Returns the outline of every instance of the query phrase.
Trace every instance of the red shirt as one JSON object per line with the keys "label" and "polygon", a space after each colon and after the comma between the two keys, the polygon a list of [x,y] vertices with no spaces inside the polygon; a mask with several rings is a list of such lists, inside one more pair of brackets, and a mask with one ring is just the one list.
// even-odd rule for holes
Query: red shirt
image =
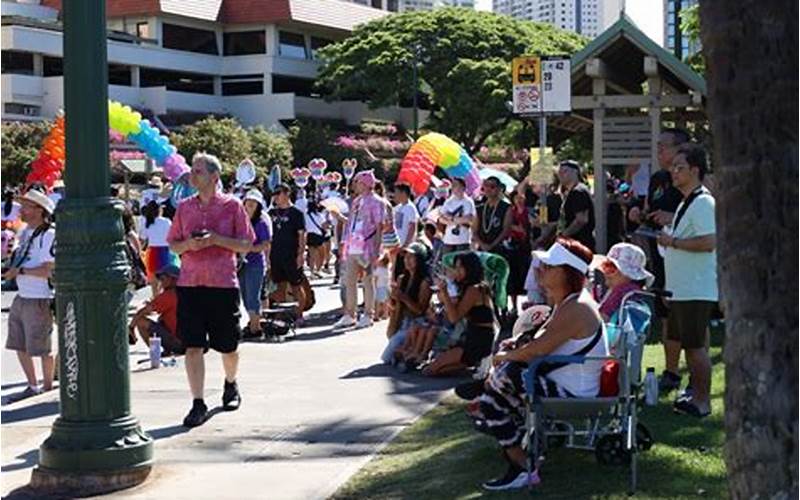
{"label": "red shirt", "polygon": [[173,287],[162,292],[153,299],[150,303],[151,309],[159,315],[159,319],[172,334],[179,337],[177,333],[177,293]]}
{"label": "red shirt", "polygon": [[[222,236],[242,240],[254,241],[255,237],[251,224],[242,203],[236,197],[216,193],[206,205],[202,203],[197,195],[187,199],[180,203],[175,214],[167,239],[170,244],[188,239],[194,231],[209,230]],[[187,251],[181,254],[181,270],[177,285],[183,287],[201,287],[234,288],[238,287],[235,252],[219,246],[211,246],[197,251]]]}

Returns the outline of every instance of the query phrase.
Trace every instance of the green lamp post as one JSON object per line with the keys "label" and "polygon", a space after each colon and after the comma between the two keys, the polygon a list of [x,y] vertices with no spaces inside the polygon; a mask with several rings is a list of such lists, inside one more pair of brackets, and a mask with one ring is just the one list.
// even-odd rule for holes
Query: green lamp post
{"label": "green lamp post", "polygon": [[54,278],[59,336],[60,371],[60,415],[53,424],[51,434],[40,447],[39,466],[33,471],[31,488],[62,493],[98,494],[135,485],[143,481],[150,472],[153,458],[153,440],[142,429],[130,410],[129,364],[126,327],[127,309],[125,294],[128,266],[124,251],[121,201],[109,198],[107,68],[105,0],[65,0],[63,4],[64,38],[64,94],[66,117],[66,143],[65,196],[57,208],[56,260]]}

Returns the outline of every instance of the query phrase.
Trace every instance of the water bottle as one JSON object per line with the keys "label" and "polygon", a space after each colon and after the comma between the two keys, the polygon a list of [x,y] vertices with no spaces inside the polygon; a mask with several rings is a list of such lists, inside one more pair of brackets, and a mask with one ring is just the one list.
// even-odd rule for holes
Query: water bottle
{"label": "water bottle", "polygon": [[150,354],[151,368],[159,368],[161,364],[161,340],[159,336],[154,336],[150,338]]}
{"label": "water bottle", "polygon": [[646,374],[644,381],[644,386],[645,404],[648,406],[656,406],[658,402],[658,382],[655,373],[655,367],[647,367]]}

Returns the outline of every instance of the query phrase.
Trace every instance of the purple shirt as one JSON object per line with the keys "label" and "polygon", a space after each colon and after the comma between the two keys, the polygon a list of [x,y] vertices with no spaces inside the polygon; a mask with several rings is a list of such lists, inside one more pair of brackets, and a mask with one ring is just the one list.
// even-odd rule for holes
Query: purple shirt
{"label": "purple shirt", "polygon": [[[207,205],[202,204],[198,195],[185,199],[178,206],[167,239],[170,244],[188,239],[194,231],[208,230],[225,237],[243,240],[253,240],[255,236],[252,225],[242,204],[237,198],[216,192]],[[196,251],[186,251],[181,254],[181,271],[177,285],[183,287],[201,287],[234,288],[238,287],[236,257],[234,252],[219,246],[212,246]]]}
{"label": "purple shirt", "polygon": [[[253,228],[255,234],[254,245],[258,245],[271,239],[269,228],[265,220],[262,219],[257,221]],[[246,256],[246,265],[258,265],[265,268],[265,257],[263,251],[261,252],[249,252]]]}

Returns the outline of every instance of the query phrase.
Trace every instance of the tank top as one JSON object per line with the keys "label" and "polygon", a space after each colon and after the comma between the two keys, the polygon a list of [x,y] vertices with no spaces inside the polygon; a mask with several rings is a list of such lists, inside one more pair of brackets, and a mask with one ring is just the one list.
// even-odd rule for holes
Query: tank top
{"label": "tank top", "polygon": [[[479,224],[479,237],[483,242],[490,243],[499,237],[503,230],[503,224],[506,213],[510,208],[510,204],[504,200],[500,199],[492,208],[488,203],[484,203],[477,208],[477,216]],[[493,247],[490,251],[494,250]]]}
{"label": "tank top", "polygon": [[[604,360],[591,360],[581,364],[573,363],[554,370],[547,374],[548,378],[577,397],[595,397],[600,391],[600,375]],[[601,338],[585,356],[607,356],[609,352],[605,330],[604,323],[600,320],[598,328],[593,334],[581,339],[569,339],[552,351],[549,355],[573,355],[592,342],[595,336],[599,334]],[[558,307],[570,300],[576,299],[580,294],[576,293],[567,297]],[[555,310],[551,318],[555,316]]]}

